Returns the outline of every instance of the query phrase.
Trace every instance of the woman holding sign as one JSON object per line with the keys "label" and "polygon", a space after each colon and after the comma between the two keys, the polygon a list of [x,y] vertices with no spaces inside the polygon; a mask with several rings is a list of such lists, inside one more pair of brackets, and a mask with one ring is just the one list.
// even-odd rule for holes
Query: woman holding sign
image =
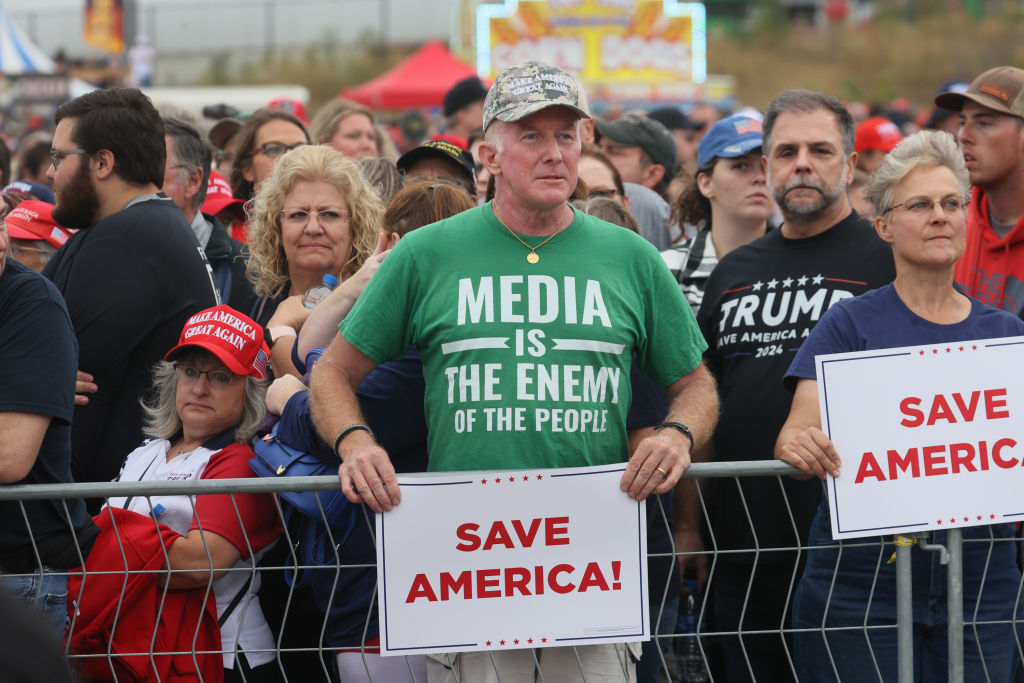
{"label": "woman holding sign", "polygon": [[[886,157],[865,194],[876,210],[875,230],[893,249],[897,275],[894,283],[832,306],[802,345],[784,381],[795,392],[791,410],[776,445],[775,457],[796,466],[805,476],[840,476],[841,458],[821,428],[815,358],[822,354],[1024,335],[1024,322],[1011,314],[984,306],[961,293],[954,285],[953,266],[964,250],[968,178],[963,155],[950,134],[925,130],[901,141]],[[828,501],[823,499],[811,529],[807,565],[794,597],[793,622],[795,629],[813,629],[794,636],[800,681],[895,680],[897,676],[895,564],[887,562],[895,549],[884,537],[837,543],[831,540]],[[1015,635],[1012,625],[984,623],[1012,619],[1018,610],[1020,574],[1014,556],[1013,525],[1005,524],[964,528],[963,562],[965,618],[980,625],[964,628],[965,680],[1009,681],[1015,662]],[[937,554],[912,547],[915,681],[947,680],[946,571]],[[929,542],[944,544],[946,532],[931,532]]]}

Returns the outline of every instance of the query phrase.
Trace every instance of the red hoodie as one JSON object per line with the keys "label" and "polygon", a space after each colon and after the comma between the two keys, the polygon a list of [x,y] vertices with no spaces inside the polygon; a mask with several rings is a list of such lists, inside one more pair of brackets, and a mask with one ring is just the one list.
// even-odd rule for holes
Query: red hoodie
{"label": "red hoodie", "polygon": [[967,294],[986,304],[1021,316],[1024,311],[1024,216],[1018,222],[1004,238],[1000,239],[990,225],[988,200],[980,188],[974,186],[966,223],[966,247],[964,253],[955,265],[954,277]]}
{"label": "red hoodie", "polygon": [[106,508],[93,518],[101,530],[80,575],[73,570],[68,583],[68,602],[72,625],[68,635],[72,655],[103,655],[79,659],[82,676],[88,680],[149,681],[201,681],[219,683],[224,679],[222,654],[193,655],[192,652],[217,652],[222,648],[213,593],[203,589],[183,590],[165,590],[157,585],[157,579],[165,565],[165,551],[180,535],[150,518],[121,508]]}

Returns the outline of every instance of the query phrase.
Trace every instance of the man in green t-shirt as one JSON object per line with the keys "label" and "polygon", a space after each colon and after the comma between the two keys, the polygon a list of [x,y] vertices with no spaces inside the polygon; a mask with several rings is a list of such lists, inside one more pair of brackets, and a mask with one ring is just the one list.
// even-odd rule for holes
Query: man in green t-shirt
{"label": "man in green t-shirt", "polygon": [[[568,73],[535,61],[502,70],[486,98],[481,159],[495,178],[494,201],[409,234],[392,249],[312,374],[312,408],[319,433],[339,452],[341,485],[348,499],[381,513],[400,503],[400,494],[392,463],[362,421],[353,390],[378,363],[404,356],[410,345],[417,345],[423,364],[430,470],[445,471],[584,466],[629,461],[620,488],[638,500],[673,489],[691,459],[691,452],[706,442],[715,424],[718,403],[713,381],[700,361],[706,346],[682,292],[655,250],[637,235],[575,211],[566,203],[576,185],[580,152],[579,121],[590,116],[581,106],[577,82]],[[582,647],[533,650],[448,655],[440,673],[431,668],[430,680],[446,680],[444,670],[465,680],[489,680],[538,665],[547,680],[574,679],[586,671],[632,677],[632,662],[611,644]],[[666,388],[672,400],[667,421],[630,454],[624,421],[631,402],[629,373],[633,364]]]}

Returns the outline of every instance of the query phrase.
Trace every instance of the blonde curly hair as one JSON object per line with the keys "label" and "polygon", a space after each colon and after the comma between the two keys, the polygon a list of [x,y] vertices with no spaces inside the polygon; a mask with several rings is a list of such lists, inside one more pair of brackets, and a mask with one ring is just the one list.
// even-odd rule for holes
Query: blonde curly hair
{"label": "blonde curly hair", "polygon": [[385,207],[355,163],[330,147],[306,145],[289,151],[279,159],[271,174],[262,184],[251,202],[245,206],[250,223],[248,238],[249,257],[245,273],[258,295],[278,297],[290,281],[289,267],[281,239],[280,214],[288,197],[299,182],[323,182],[332,185],[344,194],[351,215],[352,247],[351,255],[337,275],[341,281],[355,273],[375,249]]}

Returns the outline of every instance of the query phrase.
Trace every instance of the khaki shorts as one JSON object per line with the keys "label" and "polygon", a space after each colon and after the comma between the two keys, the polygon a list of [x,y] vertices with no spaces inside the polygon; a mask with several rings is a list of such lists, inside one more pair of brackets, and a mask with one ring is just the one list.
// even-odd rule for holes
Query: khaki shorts
{"label": "khaki shorts", "polygon": [[576,682],[597,683],[636,683],[635,662],[640,659],[641,643],[618,643],[601,645],[461,653],[433,654],[427,655],[427,670],[429,683],[499,683],[534,683],[541,680],[550,683]]}

